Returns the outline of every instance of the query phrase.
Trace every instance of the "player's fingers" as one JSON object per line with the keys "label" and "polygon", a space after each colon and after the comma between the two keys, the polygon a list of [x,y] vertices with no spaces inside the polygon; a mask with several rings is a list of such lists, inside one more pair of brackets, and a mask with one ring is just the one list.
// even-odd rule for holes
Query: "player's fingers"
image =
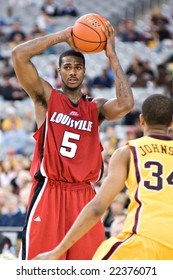
{"label": "player's fingers", "polygon": [[114,36],[115,35],[115,31],[113,27],[109,21],[106,21],[105,24],[105,28],[103,30],[107,38],[108,38],[113,35]]}

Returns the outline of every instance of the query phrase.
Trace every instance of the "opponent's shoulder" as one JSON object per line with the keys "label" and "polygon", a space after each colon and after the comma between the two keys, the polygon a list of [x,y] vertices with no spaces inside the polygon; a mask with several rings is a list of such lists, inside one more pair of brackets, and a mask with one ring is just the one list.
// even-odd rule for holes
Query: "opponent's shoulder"
{"label": "opponent's shoulder", "polygon": [[130,147],[128,145],[124,145],[124,146],[117,148],[114,152],[111,158],[111,161],[125,161],[129,159],[130,157]]}

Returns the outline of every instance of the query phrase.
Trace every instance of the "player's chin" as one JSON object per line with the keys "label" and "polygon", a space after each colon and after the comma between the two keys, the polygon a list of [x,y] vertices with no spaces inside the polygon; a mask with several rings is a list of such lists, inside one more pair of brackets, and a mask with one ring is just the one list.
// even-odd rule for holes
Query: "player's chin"
{"label": "player's chin", "polygon": [[72,82],[74,83],[69,83],[67,84],[68,88],[72,89],[76,89],[79,88],[80,84],[78,83],[76,83]]}

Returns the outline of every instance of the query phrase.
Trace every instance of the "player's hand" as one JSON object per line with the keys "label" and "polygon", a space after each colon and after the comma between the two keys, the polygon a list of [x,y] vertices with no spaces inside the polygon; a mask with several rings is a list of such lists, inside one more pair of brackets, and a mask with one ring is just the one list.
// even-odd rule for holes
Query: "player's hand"
{"label": "player's hand", "polygon": [[57,260],[57,258],[58,260],[57,255],[56,256],[53,250],[51,251],[39,254],[35,257],[34,256],[33,260]]}
{"label": "player's hand", "polygon": [[65,29],[66,35],[66,41],[70,47],[76,51],[79,51],[77,47],[75,45],[72,38],[73,27],[69,27]]}
{"label": "player's hand", "polygon": [[103,30],[106,36],[107,40],[105,51],[107,57],[109,57],[113,54],[115,54],[115,31],[113,27],[110,23],[111,22],[107,21],[105,22],[106,28],[103,28]]}

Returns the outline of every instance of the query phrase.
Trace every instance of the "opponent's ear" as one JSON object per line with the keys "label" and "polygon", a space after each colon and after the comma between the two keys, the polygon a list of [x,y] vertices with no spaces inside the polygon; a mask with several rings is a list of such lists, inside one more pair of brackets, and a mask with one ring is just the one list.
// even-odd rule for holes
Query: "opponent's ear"
{"label": "opponent's ear", "polygon": [[169,126],[169,128],[170,126],[172,130],[173,128],[173,117],[172,120]]}
{"label": "opponent's ear", "polygon": [[140,114],[139,118],[140,122],[140,125],[143,126],[144,124],[144,118],[143,114]]}

